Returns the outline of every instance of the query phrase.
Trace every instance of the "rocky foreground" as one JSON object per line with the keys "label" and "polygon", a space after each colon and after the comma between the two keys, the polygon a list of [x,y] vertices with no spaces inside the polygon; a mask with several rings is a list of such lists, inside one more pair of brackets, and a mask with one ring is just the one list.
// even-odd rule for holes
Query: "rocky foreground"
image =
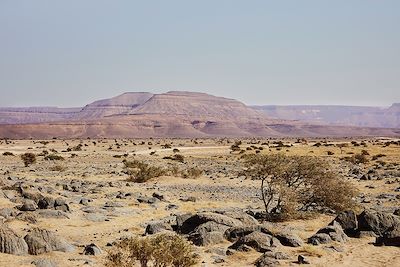
{"label": "rocky foreground", "polygon": [[[123,145],[119,142],[119,149],[114,141],[97,142],[94,146],[91,141],[56,141],[45,145],[47,150],[55,150],[66,159],[61,162],[43,160],[40,155],[37,163],[25,168],[17,156],[1,156],[0,227],[0,265],[33,266],[103,266],[106,255],[121,239],[136,235],[152,235],[164,232],[181,235],[193,243],[200,258],[199,266],[265,266],[309,264],[316,266],[394,266],[399,263],[400,235],[400,186],[399,182],[398,147],[392,144],[384,148],[379,144],[369,144],[370,154],[382,154],[378,148],[386,151],[386,156],[377,157],[382,161],[371,164],[355,164],[331,158],[342,173],[360,189],[357,201],[359,208],[336,214],[329,211],[308,219],[283,222],[263,222],[263,211],[259,193],[259,182],[245,179],[240,172],[243,167],[229,148],[220,143],[216,149],[210,147],[213,140],[198,145],[211,148],[184,150],[192,141],[186,140],[175,143],[186,160],[177,163],[164,157],[171,154],[170,150],[161,148],[163,142],[147,141],[141,146]],[[141,184],[128,181],[122,162],[121,154],[128,151],[131,157],[139,158],[153,165],[201,166],[205,171],[202,177],[193,179],[166,176]],[[42,144],[29,141],[15,141],[1,146],[16,155],[21,151],[32,151],[39,154],[43,149]],[[288,147],[288,153],[313,153],[318,155],[327,149],[340,156],[339,148],[316,146],[312,144]],[[88,144],[78,151],[61,152],[66,143],[73,149],[77,143]],[[348,152],[360,150],[357,146],[353,148],[346,148]],[[56,166],[63,166],[64,170],[52,170]],[[255,147],[250,141],[247,147]],[[250,148],[246,153],[254,153]]]}

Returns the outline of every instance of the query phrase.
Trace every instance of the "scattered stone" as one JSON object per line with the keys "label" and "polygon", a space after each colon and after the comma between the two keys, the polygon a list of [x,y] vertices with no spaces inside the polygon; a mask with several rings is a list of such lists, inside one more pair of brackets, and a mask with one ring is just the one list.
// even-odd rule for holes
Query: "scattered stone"
{"label": "scattered stone", "polygon": [[22,206],[19,209],[22,211],[35,211],[38,207],[34,200],[29,199],[25,199]]}
{"label": "scattered stone", "polygon": [[56,267],[58,266],[56,262],[50,259],[39,259],[37,260],[32,262],[32,264],[33,264],[37,267]]}
{"label": "scattered stone", "polygon": [[310,261],[304,256],[303,255],[299,255],[298,258],[298,263],[301,264],[310,264]]}
{"label": "scattered stone", "polygon": [[145,234],[149,234],[150,235],[158,233],[165,231],[172,231],[173,229],[171,225],[167,223],[160,221],[156,222],[152,222],[147,225],[145,232]]}
{"label": "scattered stone", "polygon": [[91,244],[86,246],[83,252],[84,255],[90,255],[97,256],[101,254],[102,253],[99,247],[93,243]]}

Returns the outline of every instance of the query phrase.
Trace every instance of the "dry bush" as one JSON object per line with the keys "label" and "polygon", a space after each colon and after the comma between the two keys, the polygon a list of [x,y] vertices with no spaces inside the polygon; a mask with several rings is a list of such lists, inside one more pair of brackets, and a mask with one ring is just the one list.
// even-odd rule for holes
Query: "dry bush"
{"label": "dry bush", "polygon": [[36,155],[32,153],[25,153],[20,156],[25,166],[26,167],[27,167],[32,164],[36,163]]}
{"label": "dry bush", "polygon": [[50,171],[55,171],[62,172],[66,170],[66,167],[65,167],[61,165],[56,165],[51,167],[50,166]]}
{"label": "dry bush", "polygon": [[128,180],[133,182],[142,183],[154,178],[165,175],[167,173],[165,169],[155,166],[150,166],[149,164],[135,160],[133,161],[126,161],[124,160],[125,167],[127,168],[127,172],[130,176]]}
{"label": "dry bush", "polygon": [[15,155],[11,152],[5,151],[7,152],[5,152],[1,155],[6,156],[13,156]]}
{"label": "dry bush", "polygon": [[163,157],[163,159],[176,160],[174,161],[184,162],[184,156],[180,154],[175,154],[173,156],[169,156]]}
{"label": "dry bush", "polygon": [[350,162],[354,164],[364,164],[369,162],[369,160],[365,154],[354,154],[353,156],[349,157],[344,157],[343,160]]}
{"label": "dry bush", "polygon": [[182,177],[185,178],[193,179],[198,178],[203,174],[203,170],[200,169],[196,167],[190,167],[192,168],[188,168],[183,174]]}
{"label": "dry bush", "polygon": [[357,192],[352,185],[330,169],[330,166],[324,161],[315,157],[307,156],[289,156],[282,154],[274,154],[272,155],[254,155],[246,157],[246,165],[248,168],[244,174],[251,178],[261,180],[261,191],[267,218],[277,220],[284,220],[294,218],[303,217],[305,212],[309,211],[311,208],[320,210],[326,208],[332,209],[338,211],[353,207],[354,203],[353,199]]}
{"label": "dry bush", "polygon": [[138,261],[141,267],[146,267],[150,264],[154,267],[165,267],[169,266],[180,267],[187,267],[195,265],[198,261],[198,256],[194,253],[193,248],[190,243],[183,238],[177,235],[165,234],[160,234],[154,236],[138,238],[139,237],[134,237],[123,240],[116,245],[116,249],[109,252],[106,258],[105,266],[110,267],[123,267],[134,266]]}

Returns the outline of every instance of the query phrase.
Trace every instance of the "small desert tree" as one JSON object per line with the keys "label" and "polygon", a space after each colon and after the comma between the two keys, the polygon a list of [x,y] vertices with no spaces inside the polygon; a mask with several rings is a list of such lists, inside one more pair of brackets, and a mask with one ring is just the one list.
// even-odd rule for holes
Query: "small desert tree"
{"label": "small desert tree", "polygon": [[32,164],[36,163],[36,155],[32,153],[25,153],[21,155],[21,159],[23,162],[25,166],[26,167],[27,167]]}
{"label": "small desert tree", "polygon": [[324,208],[329,208],[338,211],[348,208],[352,206],[355,193],[354,187],[331,170],[329,166],[326,162],[315,157],[307,156],[289,156],[282,154],[274,154],[270,155],[253,155],[246,158],[246,164],[248,168],[245,173],[249,178],[261,180],[261,195],[268,218],[282,219],[286,219],[295,217],[306,211],[312,206],[316,206]]}

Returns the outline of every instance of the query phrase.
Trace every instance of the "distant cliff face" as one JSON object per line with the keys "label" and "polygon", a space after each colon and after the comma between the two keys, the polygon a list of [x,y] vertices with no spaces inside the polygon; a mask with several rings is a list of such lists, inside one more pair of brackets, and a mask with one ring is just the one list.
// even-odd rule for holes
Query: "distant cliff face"
{"label": "distant cliff face", "polygon": [[203,93],[183,92],[176,92],[172,91],[164,94],[157,94],[153,96],[145,103],[130,111],[129,114],[151,114],[174,115],[179,115],[194,119],[198,118],[221,119],[259,118],[265,117],[265,115],[250,108],[236,100],[220,97],[218,97]]}
{"label": "distant cliff face", "polygon": [[74,118],[77,119],[98,119],[104,117],[121,114],[129,113],[133,109],[143,104],[153,96],[153,93],[141,92],[132,92],[126,93],[113,98],[96,101],[84,107]]}
{"label": "distant cliff face", "polygon": [[[383,125],[382,115],[386,120],[386,125],[398,125],[399,104],[386,109],[349,107],[321,106],[296,106],[291,108],[276,106],[268,106],[251,108],[236,100],[201,93],[172,91],[163,94],[141,93],[127,93],[108,99],[96,101],[81,108],[64,109],[39,107],[35,108],[0,108],[0,137],[15,138],[47,138],[58,137],[67,138],[106,137],[110,138],[139,137],[216,137],[229,136],[233,137],[266,136],[270,137],[291,136],[365,136],[370,135],[393,136],[400,136],[400,131],[396,129],[350,127],[346,126],[332,126],[326,124],[349,124],[354,121],[358,121],[358,126],[372,125],[375,119]],[[358,119],[366,119],[367,124],[363,125]],[[375,114],[376,118],[364,114]],[[308,122],[293,121],[293,119]]]}
{"label": "distant cliff face", "polygon": [[67,108],[45,107],[29,107],[27,108],[0,108],[0,124],[15,124],[36,123],[68,120],[74,118],[81,109],[82,108]]}
{"label": "distant cliff face", "polygon": [[341,125],[367,127],[398,128],[400,128],[400,104],[396,103],[391,106],[386,108],[376,107],[344,106],[276,106],[272,105],[268,106],[254,106],[253,109],[264,112],[267,117],[288,120],[298,120],[313,123],[318,123],[334,125]]}

